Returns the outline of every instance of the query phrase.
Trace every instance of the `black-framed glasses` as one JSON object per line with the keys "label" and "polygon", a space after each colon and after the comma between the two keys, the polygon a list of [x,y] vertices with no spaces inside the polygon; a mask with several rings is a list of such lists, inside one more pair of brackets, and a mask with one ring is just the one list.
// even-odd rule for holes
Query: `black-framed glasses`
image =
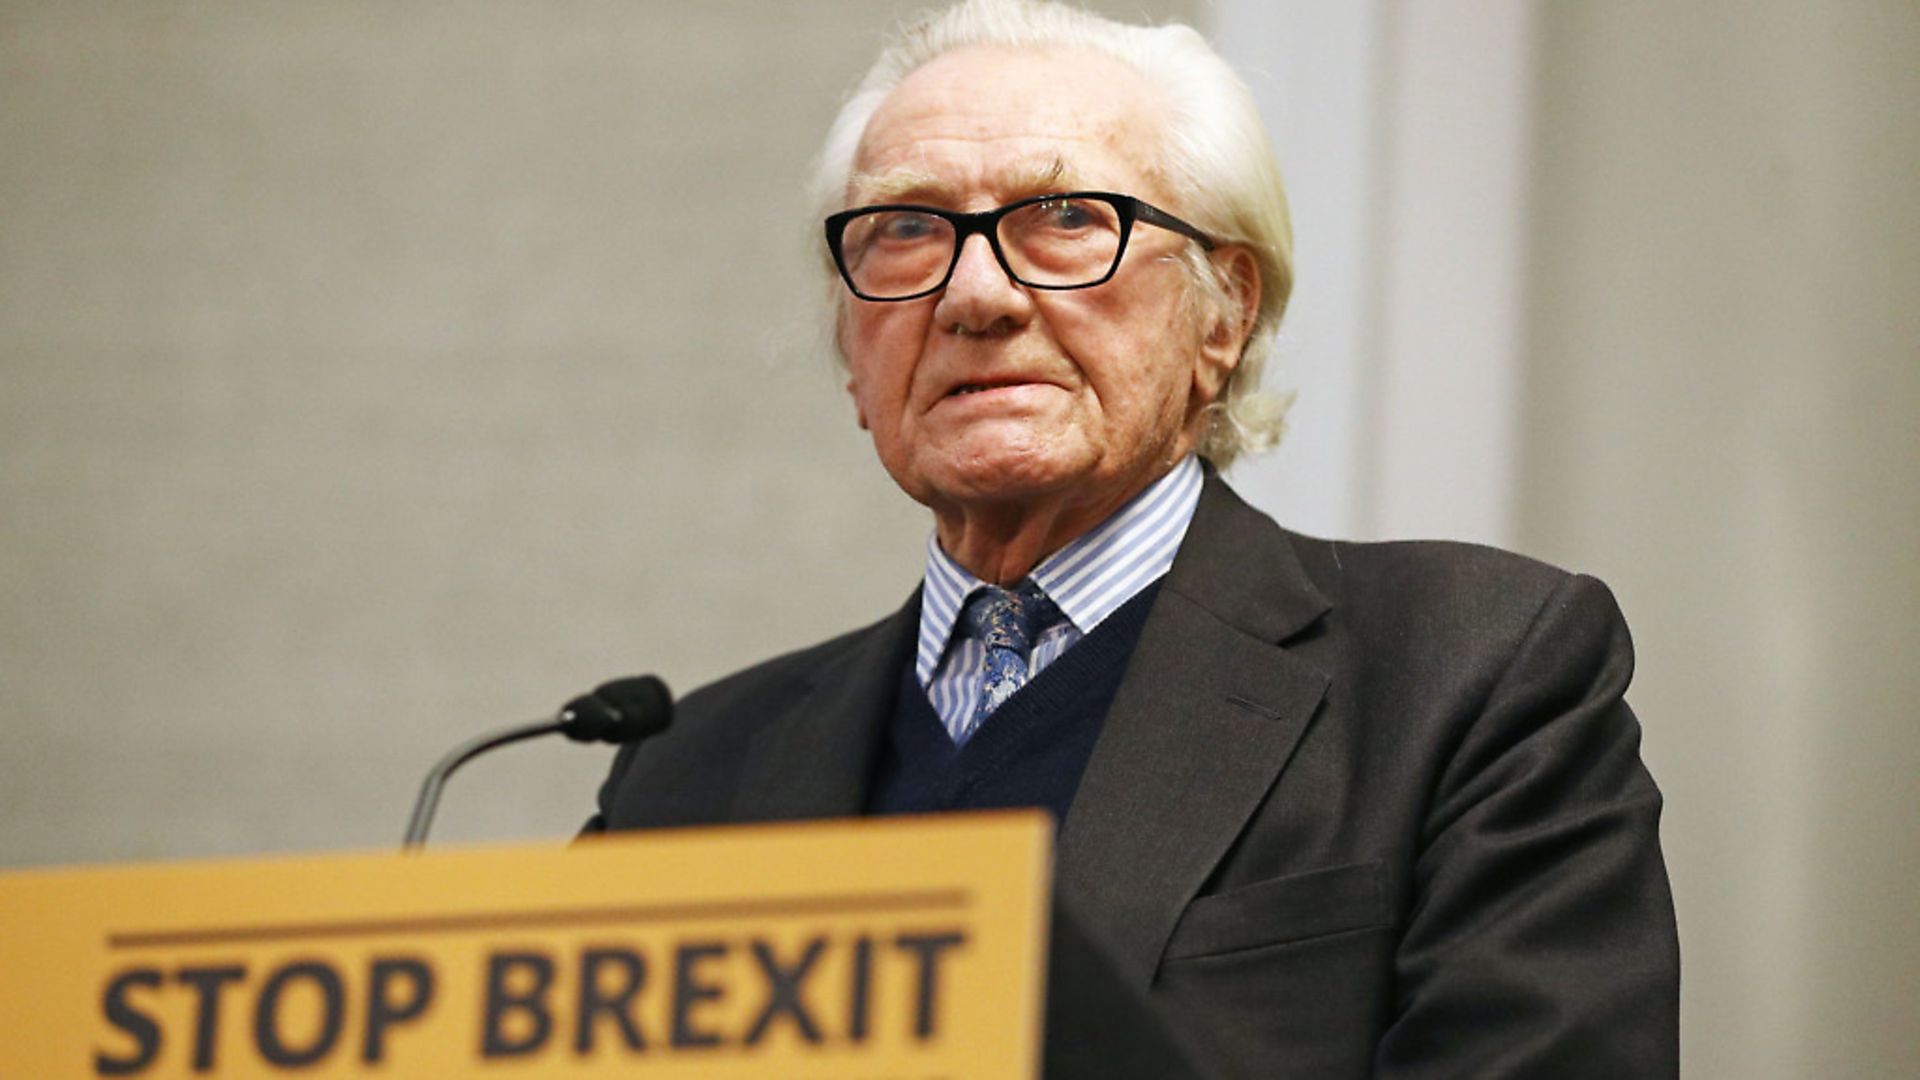
{"label": "black-framed glasses", "polygon": [[825,219],[826,238],[840,275],[855,295],[869,301],[909,301],[937,292],[948,284],[966,239],[977,233],[986,236],[998,262],[1013,281],[1035,289],[1066,290],[1097,286],[1109,280],[1118,268],[1136,220],[1177,232],[1212,250],[1217,242],[1194,226],[1135,197],[1107,192],[1079,191],[1026,198],[989,211],[967,213],[920,205],[884,204],[839,211]]}

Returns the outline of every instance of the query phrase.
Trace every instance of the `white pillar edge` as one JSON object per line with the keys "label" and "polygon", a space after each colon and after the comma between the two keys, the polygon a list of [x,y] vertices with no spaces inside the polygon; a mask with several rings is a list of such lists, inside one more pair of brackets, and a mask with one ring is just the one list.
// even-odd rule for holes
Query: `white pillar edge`
{"label": "white pillar edge", "polygon": [[1379,351],[1363,430],[1366,498],[1357,526],[1366,537],[1437,536],[1510,546],[1515,542],[1524,336],[1524,297],[1533,55],[1533,6],[1523,0],[1431,0],[1395,5],[1382,26],[1389,72],[1380,254],[1378,270]]}
{"label": "white pillar edge", "polygon": [[1208,30],[1218,49],[1247,77],[1275,144],[1294,204],[1298,285],[1268,385],[1300,391],[1287,441],[1274,454],[1236,466],[1232,478],[1242,493],[1292,527],[1315,533],[1355,537],[1438,536],[1509,545],[1514,541],[1523,333],[1533,15],[1523,0],[1437,0],[1409,5],[1367,0],[1337,5],[1298,0],[1217,0]]}
{"label": "white pillar edge", "polygon": [[1322,535],[1352,536],[1362,520],[1365,406],[1373,351],[1374,239],[1378,223],[1377,77],[1380,40],[1374,0],[1329,5],[1308,0],[1219,0],[1206,30],[1217,48],[1244,76],[1261,112],[1288,186],[1295,227],[1295,286],[1276,353],[1266,372],[1266,386],[1298,393],[1285,440],[1276,451],[1235,465],[1230,477],[1241,494],[1292,528]]}

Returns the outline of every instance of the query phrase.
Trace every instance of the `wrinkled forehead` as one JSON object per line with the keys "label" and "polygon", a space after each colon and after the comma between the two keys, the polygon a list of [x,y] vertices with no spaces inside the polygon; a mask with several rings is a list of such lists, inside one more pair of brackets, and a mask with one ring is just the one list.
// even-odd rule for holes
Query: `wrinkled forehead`
{"label": "wrinkled forehead", "polygon": [[882,201],[1003,201],[1052,190],[1098,187],[1151,197],[1158,193],[1160,135],[1166,110],[1160,93],[1131,66],[1103,54],[1085,50],[970,48],[943,54],[907,76],[874,112],[860,143],[847,193],[850,205]]}
{"label": "wrinkled forehead", "polygon": [[[850,197],[863,204],[894,202],[917,203],[947,206],[964,202],[971,186],[957,177],[936,171],[928,161],[867,172],[854,172],[849,181]],[[998,162],[986,175],[986,186],[1009,201],[1030,195],[1098,187],[1058,149],[1038,151],[1034,156]]]}

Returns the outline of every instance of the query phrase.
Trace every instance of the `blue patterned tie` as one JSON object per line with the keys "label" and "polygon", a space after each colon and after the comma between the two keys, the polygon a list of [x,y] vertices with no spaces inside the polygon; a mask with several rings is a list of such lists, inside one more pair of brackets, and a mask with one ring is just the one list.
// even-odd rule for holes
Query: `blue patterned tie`
{"label": "blue patterned tie", "polygon": [[985,673],[979,702],[963,728],[954,734],[956,744],[964,743],[979,727],[986,717],[1028,680],[1029,654],[1037,635],[1062,617],[1056,605],[1029,579],[1012,591],[995,586],[986,586],[969,599],[962,617],[972,636],[985,645]]}

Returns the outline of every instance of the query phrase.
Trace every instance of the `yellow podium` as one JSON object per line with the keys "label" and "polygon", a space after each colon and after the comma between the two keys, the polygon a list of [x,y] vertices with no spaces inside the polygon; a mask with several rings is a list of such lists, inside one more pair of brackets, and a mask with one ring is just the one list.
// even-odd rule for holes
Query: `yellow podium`
{"label": "yellow podium", "polygon": [[775,1077],[816,1080],[1038,1076],[1052,827],[1042,813],[1000,813],[656,832],[593,838],[574,845],[459,848],[409,855],[351,855],[29,871],[0,876],[0,917],[5,943],[0,989],[0,1077],[195,1077]]}

